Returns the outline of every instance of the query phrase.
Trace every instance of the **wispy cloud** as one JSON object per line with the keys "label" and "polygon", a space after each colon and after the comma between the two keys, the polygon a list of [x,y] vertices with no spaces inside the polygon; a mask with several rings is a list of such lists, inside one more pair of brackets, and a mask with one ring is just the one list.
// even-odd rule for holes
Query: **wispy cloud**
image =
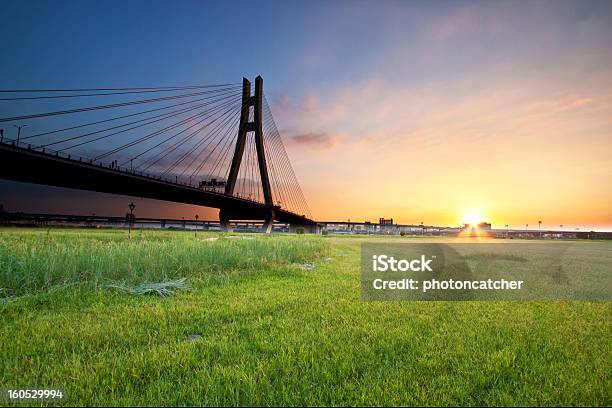
{"label": "wispy cloud", "polygon": [[307,133],[302,133],[289,135],[286,139],[289,144],[306,146],[318,148],[330,148],[335,146],[336,140],[331,136],[327,133],[323,132],[309,132]]}

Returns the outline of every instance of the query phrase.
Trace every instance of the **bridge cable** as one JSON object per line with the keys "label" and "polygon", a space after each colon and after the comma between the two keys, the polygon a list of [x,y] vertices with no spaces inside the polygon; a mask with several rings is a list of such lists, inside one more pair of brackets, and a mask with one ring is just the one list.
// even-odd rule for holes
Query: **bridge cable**
{"label": "bridge cable", "polygon": [[[310,218],[311,216],[310,210],[296,177],[292,166],[291,165],[287,154],[281,139],[280,134],[277,129],[278,137],[278,142],[283,153],[287,160],[286,161],[289,167],[293,179],[297,188],[301,202],[304,207],[303,209],[305,210]],[[267,101],[264,95],[264,101],[266,106],[267,106],[270,113],[271,119],[276,129],[276,125]]]}
{"label": "bridge cable", "polygon": [[[213,110],[206,112],[207,116],[200,120],[196,122],[192,125],[173,135],[161,141],[155,145],[140,153],[132,157],[131,160],[135,160],[139,158],[153,150],[161,146],[165,143],[184,133],[186,131],[198,125],[208,119],[212,117],[221,110],[226,108],[232,101],[228,101],[228,102],[218,106]],[[153,156],[137,166],[139,167],[146,163],[150,160],[156,158]],[[170,148],[186,139],[180,139],[174,144],[164,149]],[[188,135],[186,138],[190,138]]]}
{"label": "bridge cable", "polygon": [[285,192],[285,198],[286,208],[291,211],[297,211],[298,206],[291,180],[289,179],[289,175],[286,166],[278,148],[276,141],[276,129],[274,128],[274,124],[270,115],[269,109],[266,109],[266,116],[267,120],[270,125],[271,130],[268,136],[271,154],[272,154],[273,160],[277,165],[279,176]]}
{"label": "bridge cable", "polygon": [[[115,92],[82,94],[62,95],[46,95],[40,96],[22,97],[0,98],[0,101],[9,101],[32,100],[58,99],[83,97],[108,96],[149,93],[162,92],[169,92],[198,89],[209,88],[213,86],[193,86],[189,87],[180,87],[160,89]],[[39,91],[42,92],[52,92],[50,91]],[[0,92],[8,92],[6,91],[0,90]]]}
{"label": "bridge cable", "polygon": [[131,125],[138,123],[147,122],[140,125],[129,128],[110,134],[100,137],[92,139],[83,143],[72,146],[70,148],[76,147],[116,135],[154,123],[191,111],[213,104],[233,96],[229,95],[222,98],[191,107],[182,108],[178,110],[169,112],[139,120],[88,133],[82,135],[71,137],[39,146],[42,147],[47,147],[58,144],[65,143],[69,141],[77,140],[86,137]]}
{"label": "bridge cable", "polygon": [[217,97],[220,95],[229,94],[235,93],[235,91],[228,91],[225,93],[221,93],[210,96],[189,101],[158,108],[143,111],[111,118],[87,123],[79,125],[54,130],[36,134],[20,138],[22,140],[26,140],[38,137],[61,132],[95,125],[108,122],[136,116],[149,113],[167,109],[174,107],[191,104],[201,101]]}
{"label": "bridge cable", "polygon": [[144,90],[153,90],[176,89],[189,89],[202,88],[219,87],[238,86],[242,86],[242,83],[229,83],[228,84],[206,85],[169,86],[155,87],[148,87],[106,88],[87,88],[65,89],[22,89],[4,90],[0,90],[0,93],[23,93],[66,92],[77,92],[112,91]]}
{"label": "bridge cable", "polygon": [[[183,125],[196,118],[198,118],[210,113],[209,116],[196,123],[200,123],[215,113],[212,113],[221,109],[227,104],[231,103],[233,101],[231,100],[223,104],[214,108],[199,113],[183,120],[176,124],[170,126],[158,131],[151,133],[140,138],[136,140],[123,145],[116,148],[97,157],[94,160],[113,154],[126,148],[130,147],[157,136],[170,129]],[[196,125],[191,125],[188,129]]]}
{"label": "bridge cable", "polygon": [[[232,147],[232,139],[233,141],[232,133],[237,134],[236,128],[239,121],[239,117],[237,117],[226,131],[223,137],[225,141],[218,156],[213,163],[213,167],[208,171],[208,175],[211,179],[216,173],[217,164],[221,165],[222,160],[224,159],[227,153]],[[200,173],[205,164],[208,162],[208,157],[205,157],[191,174],[191,177],[194,177],[197,173],[198,177]]]}
{"label": "bridge cable", "polygon": [[[156,159],[150,163],[145,167],[143,171],[147,170],[174,151],[179,147],[183,145],[186,141],[190,139],[197,134],[202,130],[207,127],[215,123],[219,119],[217,118],[208,123],[189,135],[174,143],[160,152],[164,154],[162,154],[151,158],[139,165],[138,168],[148,162],[152,159]],[[233,105],[229,107],[231,108]]]}
{"label": "bridge cable", "polygon": [[[196,118],[203,116],[219,108],[217,107],[199,112],[187,118],[185,118],[161,129],[147,134],[139,139],[135,142],[131,142],[130,146],[160,135],[167,131],[181,126]],[[138,128],[152,124],[169,118],[169,116],[160,119],[154,120],[150,122],[136,126],[116,132],[102,136],[67,147],[58,151],[63,151],[67,150],[97,141]],[[100,155],[93,159],[95,161],[102,157],[106,157],[110,154],[107,152],[106,154]],[[170,116],[176,116],[175,114]]]}
{"label": "bridge cable", "polygon": [[[231,118],[232,116],[230,113],[228,116],[228,113],[234,110],[237,103],[228,108],[228,109],[215,119],[210,123],[213,123],[219,119],[224,118],[221,122],[218,123],[213,131],[217,130],[223,123],[227,118]],[[170,172],[192,152],[187,151],[176,161],[168,168],[161,173],[162,175]],[[196,150],[202,142],[207,139],[203,139],[195,146]]]}
{"label": "bridge cable", "polygon": [[296,191],[297,197],[300,204],[299,209],[306,212],[310,216],[310,211],[304,197],[290,162],[283,144],[275,122],[268,104],[264,94],[264,106],[269,114],[269,119],[273,124],[275,132],[276,137],[272,139],[274,139],[277,145],[277,147],[280,151],[285,160],[282,160],[283,164],[285,164],[287,169],[290,173],[290,176],[292,181],[293,187]]}
{"label": "bridge cable", "polygon": [[[167,170],[167,173],[171,171],[194,151],[200,149],[202,150],[209,145],[203,144],[209,139],[211,139],[211,142],[215,140],[217,136],[221,133],[222,129],[226,128],[236,113],[229,112],[229,114],[225,116],[223,120],[210,132],[208,136],[202,139],[192,148],[192,152],[187,151],[183,155],[175,164],[172,168]],[[190,164],[190,167],[197,158],[197,152],[194,158]],[[216,144],[220,144],[221,140]],[[234,111],[236,107],[234,104]]]}
{"label": "bridge cable", "polygon": [[280,177],[278,172],[275,158],[269,142],[271,125],[269,120],[266,120],[264,131],[264,143],[266,151],[267,159],[270,164],[272,179],[276,186],[275,191],[277,200],[275,202],[278,206],[279,202],[281,204],[287,205],[289,201],[285,201],[286,193],[285,188],[279,178]]}
{"label": "bridge cable", "polygon": [[264,143],[266,151],[267,159],[270,164],[271,172],[273,181],[276,186],[275,190],[276,198],[275,204],[280,205],[286,205],[290,204],[286,200],[286,192],[281,180],[279,180],[280,177],[273,151],[272,151],[269,139],[270,137],[270,133],[271,125],[269,121],[266,121],[266,124],[264,132]]}
{"label": "bridge cable", "polygon": [[[137,159],[147,153],[162,145],[163,144],[185,132],[185,131],[189,129],[194,126],[191,126],[185,129],[184,129],[180,132],[173,135],[161,141],[155,145],[140,153],[130,158],[130,160],[134,160]],[[195,123],[194,125],[197,125],[207,118],[204,119]],[[221,108],[224,106],[222,105],[218,107],[216,108]],[[123,163],[125,164],[130,161],[129,160],[125,162]]]}
{"label": "bridge cable", "polygon": [[227,90],[237,89],[235,88],[224,88],[188,94],[182,95],[178,95],[156,98],[119,103],[97,106],[70,109],[68,110],[40,113],[34,114],[11,117],[4,118],[0,118],[0,122],[5,122],[18,121],[37,118],[61,115],[84,112],[97,110],[110,109],[147,103],[154,103],[169,100],[179,99],[217,93]]}
{"label": "bridge cable", "polygon": [[[229,116],[230,120],[226,122],[222,129],[218,132],[219,140],[217,144],[208,154],[201,162],[191,174],[190,177],[194,177],[197,172],[199,176],[199,171],[212,155],[216,150],[217,147],[223,142],[224,147],[226,143],[226,140],[231,133],[230,133],[235,126],[236,119],[235,116],[233,121],[232,118],[238,112],[234,112]],[[193,165],[202,153],[206,147],[210,147],[210,144],[202,146],[199,153],[194,154],[194,157],[188,166],[184,168],[184,169],[180,176],[186,173]]]}

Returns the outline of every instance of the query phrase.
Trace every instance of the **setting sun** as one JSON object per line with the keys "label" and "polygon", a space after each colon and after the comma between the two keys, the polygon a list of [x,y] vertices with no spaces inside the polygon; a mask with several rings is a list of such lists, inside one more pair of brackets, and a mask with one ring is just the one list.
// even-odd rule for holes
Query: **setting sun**
{"label": "setting sun", "polygon": [[480,223],[486,220],[485,219],[484,217],[478,213],[473,212],[475,213],[469,213],[463,216],[462,221],[462,222],[470,225],[471,226],[475,226]]}

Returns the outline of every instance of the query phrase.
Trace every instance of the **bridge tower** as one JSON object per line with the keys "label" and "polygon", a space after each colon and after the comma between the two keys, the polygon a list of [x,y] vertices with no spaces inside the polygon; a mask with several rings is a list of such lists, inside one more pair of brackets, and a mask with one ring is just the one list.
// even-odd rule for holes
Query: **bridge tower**
{"label": "bridge tower", "polygon": [[[264,198],[267,209],[264,213],[255,214],[251,213],[246,213],[237,209],[221,208],[219,215],[221,225],[225,231],[232,232],[230,220],[241,220],[264,219],[263,231],[267,233],[271,233],[275,215],[274,207],[264,147],[262,118],[263,114],[263,80],[261,76],[257,76],[255,80],[255,88],[254,95],[251,95],[251,82],[243,77],[242,99],[241,112],[237,140],[228,178],[225,189],[225,194],[233,195],[248,135],[252,132],[254,136],[260,176]],[[251,106],[253,110],[252,121],[250,121]]]}

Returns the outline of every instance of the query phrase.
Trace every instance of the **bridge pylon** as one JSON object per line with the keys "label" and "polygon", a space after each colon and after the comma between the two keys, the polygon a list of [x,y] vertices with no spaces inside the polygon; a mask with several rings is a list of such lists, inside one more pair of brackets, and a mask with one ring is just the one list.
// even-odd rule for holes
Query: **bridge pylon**
{"label": "bridge pylon", "polygon": [[[257,76],[255,80],[255,88],[254,95],[251,95],[251,82],[243,77],[242,102],[238,133],[235,149],[225,190],[225,195],[233,195],[237,180],[243,156],[248,133],[254,133],[255,142],[258,164],[265,204],[267,209],[264,213],[260,212],[256,214],[243,211],[237,208],[221,208],[219,215],[221,226],[225,231],[232,232],[231,220],[243,220],[264,219],[262,230],[267,233],[271,233],[275,215],[275,211],[265,153],[263,134],[263,80],[261,76]],[[250,121],[250,112],[253,106],[253,120]]]}

